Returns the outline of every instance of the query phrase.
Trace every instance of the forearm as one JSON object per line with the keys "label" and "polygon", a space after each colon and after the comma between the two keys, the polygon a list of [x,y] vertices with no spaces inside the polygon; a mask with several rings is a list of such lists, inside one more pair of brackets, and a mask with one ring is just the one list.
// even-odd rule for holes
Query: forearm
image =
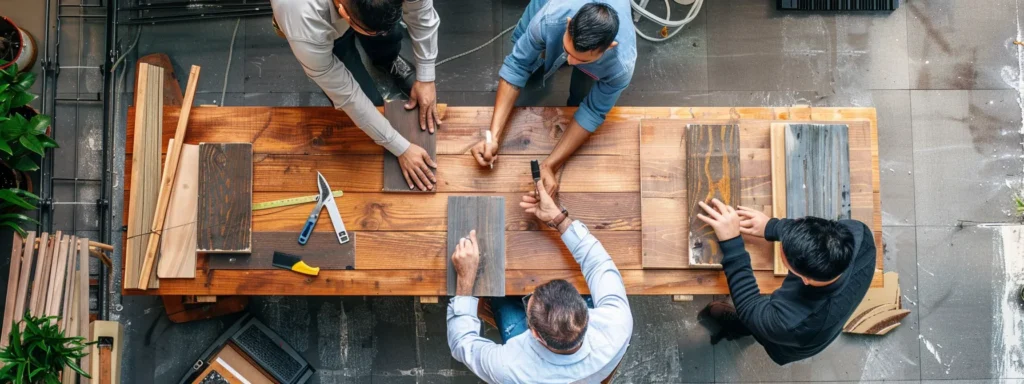
{"label": "forearm", "polygon": [[515,101],[520,93],[520,88],[500,78],[490,125],[490,130],[494,138],[499,142],[501,141],[502,133],[514,106]]}
{"label": "forearm", "polygon": [[585,129],[574,119],[557,144],[548,157],[544,160],[543,164],[553,170],[559,169],[578,148],[593,134]]}

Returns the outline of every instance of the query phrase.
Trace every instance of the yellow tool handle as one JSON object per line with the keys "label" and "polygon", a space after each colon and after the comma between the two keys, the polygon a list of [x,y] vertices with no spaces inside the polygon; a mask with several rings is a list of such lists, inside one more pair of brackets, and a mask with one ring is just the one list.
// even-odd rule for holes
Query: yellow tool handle
{"label": "yellow tool handle", "polygon": [[292,266],[291,270],[299,273],[311,276],[318,276],[321,267],[311,267],[303,262],[304,261],[300,261]]}

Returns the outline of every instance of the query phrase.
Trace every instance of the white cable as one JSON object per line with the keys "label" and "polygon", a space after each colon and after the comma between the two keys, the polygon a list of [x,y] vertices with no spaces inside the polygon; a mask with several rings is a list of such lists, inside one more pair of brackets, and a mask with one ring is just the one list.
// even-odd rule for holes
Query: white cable
{"label": "white cable", "polygon": [[222,93],[220,102],[220,106],[224,106],[224,101],[226,94],[226,89],[228,85],[229,76],[230,68],[231,63],[233,54],[233,47],[235,43],[237,33],[241,18],[236,19],[236,23],[229,48],[229,54],[227,62],[227,65],[224,77],[224,84],[222,89]]}
{"label": "white cable", "polygon": [[636,0],[631,0],[630,2],[632,9],[642,16],[657,24],[671,28],[676,28],[664,38],[656,38],[648,36],[638,29],[636,31],[637,35],[647,40],[654,42],[659,42],[667,40],[671,38],[686,26],[686,25],[694,20],[702,7],[703,0],[695,0],[688,13],[684,19],[675,21],[669,20],[670,16],[670,3],[666,0],[666,18],[661,18],[653,14],[640,5],[636,3]]}
{"label": "white cable", "polygon": [[514,29],[516,25],[513,25],[492,38],[486,42],[472,49],[467,51],[450,57],[442,60],[436,63],[435,66],[439,66],[445,63],[465,56],[473,53],[489,45],[502,36],[503,36]]}

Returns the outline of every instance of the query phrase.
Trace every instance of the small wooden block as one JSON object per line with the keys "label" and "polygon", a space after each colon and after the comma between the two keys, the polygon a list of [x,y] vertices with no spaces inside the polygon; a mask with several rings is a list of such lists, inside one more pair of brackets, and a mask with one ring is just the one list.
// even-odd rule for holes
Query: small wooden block
{"label": "small wooden block", "polygon": [[713,229],[696,216],[704,210],[697,204],[701,202],[709,203],[715,197],[727,205],[734,206],[740,202],[740,150],[739,129],[738,125],[688,125],[686,135],[686,172],[689,215],[689,263],[691,267],[720,267],[723,254]]}
{"label": "small wooden block", "polygon": [[184,144],[181,148],[181,152],[167,211],[162,234],[158,260],[157,273],[158,278],[194,278],[196,269],[196,225],[198,198],[199,162],[199,145]]}
{"label": "small wooden block", "polygon": [[[404,101],[400,100],[387,101],[384,110],[385,116],[397,132],[413,144],[422,147],[435,162],[437,161],[436,150],[436,136],[428,131],[421,130],[419,124],[419,114],[418,109],[408,110],[404,109]],[[426,191],[422,191],[417,188],[410,189],[404,177],[397,157],[389,152],[384,154],[384,164],[383,169],[384,177],[383,192],[423,192],[431,193],[436,192],[437,187]]]}
{"label": "small wooden block", "polygon": [[437,296],[420,296],[418,301],[422,304],[437,304],[439,301],[439,297]]}
{"label": "small wooden block", "polygon": [[253,170],[252,145],[248,143],[237,143],[223,144],[201,143],[199,147],[199,180],[197,230],[197,251],[205,253],[249,253],[252,248],[252,190]]}
{"label": "small wooden block", "polygon": [[672,295],[672,301],[677,302],[690,302],[694,300],[694,296],[692,295]]}
{"label": "small wooden block", "polygon": [[471,229],[476,231],[480,252],[479,266],[472,296],[505,296],[505,204],[504,197],[484,196],[449,196],[448,201],[447,274],[447,295],[456,296],[457,275],[450,257],[463,237],[469,237]]}
{"label": "small wooden block", "polygon": [[338,270],[353,269],[355,265],[355,249],[358,235],[353,232],[349,233],[351,240],[344,244],[339,244],[336,237],[332,233],[315,232],[309,239],[306,245],[299,245],[297,241],[298,232],[260,232],[254,236],[252,254],[209,254],[208,267],[212,270],[219,269],[232,270],[277,269],[272,264],[274,251],[281,252],[301,257],[306,264],[312,267],[319,267],[323,270]]}

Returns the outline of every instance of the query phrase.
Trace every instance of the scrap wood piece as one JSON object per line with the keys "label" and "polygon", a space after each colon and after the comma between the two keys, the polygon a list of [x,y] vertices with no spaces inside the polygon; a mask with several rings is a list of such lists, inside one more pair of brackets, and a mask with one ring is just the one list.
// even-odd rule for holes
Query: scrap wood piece
{"label": "scrap wood piece", "polygon": [[[392,100],[387,102],[384,108],[385,116],[395,130],[412,144],[422,147],[435,162],[437,161],[436,150],[436,135],[420,129],[418,109],[406,110],[402,100]],[[388,151],[384,156],[383,177],[383,192],[410,192],[433,193],[437,190],[437,186],[426,191],[422,191],[417,188],[410,189],[405,179],[397,157]]]}
{"label": "scrap wood piece", "polygon": [[199,147],[199,173],[197,227],[197,252],[206,253],[250,253],[252,249],[252,212],[253,160],[251,143],[201,143]]}
{"label": "scrap wood piece", "polygon": [[461,239],[469,236],[471,230],[475,230],[480,252],[480,257],[477,275],[471,296],[505,296],[505,204],[504,197],[486,196],[449,196],[448,201],[447,259],[447,295],[456,296],[457,276],[450,257]]}
{"label": "scrap wood piece", "polygon": [[42,307],[46,316],[56,316],[58,309],[56,305],[62,298],[59,297],[63,290],[65,282],[61,278],[66,265],[69,252],[69,242],[76,238],[72,236],[61,236],[59,230],[55,239],[56,253],[55,252],[53,266],[50,272],[49,287],[48,287],[45,301]]}
{"label": "scrap wood piece", "polygon": [[181,110],[173,141],[169,146],[168,154],[160,183],[158,196],[151,228],[152,232],[148,240],[141,276],[140,286],[148,286],[150,275],[153,271],[160,244],[161,233],[164,228],[165,218],[175,183],[175,178],[180,158],[189,116],[192,106],[198,82],[200,67],[192,65]]}
{"label": "scrap wood piece", "polygon": [[40,236],[41,240],[38,247],[37,256],[35,262],[31,288],[27,305],[29,312],[36,316],[40,316],[39,307],[39,303],[40,297],[44,296],[43,291],[44,275],[48,274],[47,265],[52,253],[54,246],[52,239],[48,233],[45,232]]}
{"label": "scrap wood piece", "polygon": [[[136,73],[139,73],[139,67],[143,63],[163,69],[164,73],[163,82],[163,104],[167,106],[181,106],[183,102],[183,95],[182,90],[175,73],[171,62],[169,56],[163,53],[153,53],[139,58],[136,63]],[[136,84],[134,93],[138,95],[138,88],[139,84]]]}
{"label": "scrap wood piece", "polygon": [[194,278],[196,267],[196,225],[198,198],[198,188],[199,146],[186,144],[181,147],[181,154],[168,209],[168,213],[165,219],[158,259],[157,276],[161,278]]}
{"label": "scrap wood piece", "polygon": [[306,245],[298,245],[296,232],[259,232],[253,239],[253,245],[251,254],[209,254],[207,264],[210,270],[223,269],[234,270],[265,269],[277,269],[272,264],[274,251],[301,257],[307,265],[325,270],[338,270],[353,269],[355,265],[355,252],[357,236],[353,231],[349,233],[351,241],[340,245],[335,237],[327,236],[311,236]]}
{"label": "scrap wood piece", "polygon": [[640,166],[642,253],[642,268],[686,268],[688,264],[687,238],[686,165],[686,126],[682,122],[651,120],[641,120],[639,156]]}
{"label": "scrap wood piece", "polygon": [[9,335],[12,330],[12,325],[15,318],[15,306],[18,291],[20,271],[22,267],[22,255],[24,243],[22,238],[18,233],[14,233],[13,235],[9,274],[7,286],[5,305],[3,316],[3,323],[0,332],[0,348],[6,347],[9,342]]}
{"label": "scrap wood piece", "polygon": [[36,233],[30,230],[24,244],[20,272],[17,294],[15,298],[15,308],[13,320],[20,321],[23,317],[25,313],[28,296],[28,291],[31,277],[32,269],[34,265],[35,248],[33,245],[36,238]]}
{"label": "scrap wood piece", "polygon": [[126,289],[155,288],[159,286],[157,279],[150,278],[147,287],[140,287],[143,266],[154,216],[156,201],[159,195],[161,144],[163,117],[163,68],[142,64],[138,73],[133,148],[131,182],[131,188],[129,194],[127,243],[124,251],[125,267],[123,282]]}
{"label": "scrap wood piece", "polygon": [[883,276],[883,287],[870,288],[864,298],[844,325],[843,331],[847,333],[882,335],[894,328],[904,318],[908,315],[910,311],[902,308],[902,296],[899,284],[897,272],[886,272]]}
{"label": "scrap wood piece", "polygon": [[75,287],[74,278],[78,262],[78,258],[71,252],[69,252],[66,270],[60,272],[64,275],[64,283],[63,294],[61,295],[59,315],[61,319],[61,330],[67,332],[71,324],[73,306],[74,300],[72,298],[75,292]]}
{"label": "scrap wood piece", "polygon": [[715,197],[727,205],[735,205],[740,202],[739,127],[735,125],[691,125],[687,125],[686,140],[686,173],[687,185],[686,189],[689,213],[689,266],[694,267],[720,267],[723,255],[713,229],[696,216],[704,210],[697,204],[701,202],[710,203]]}
{"label": "scrap wood piece", "polygon": [[[786,153],[785,138],[786,124],[778,124],[771,124],[770,130],[771,163],[772,173],[771,177],[772,183],[772,217],[779,218],[787,218],[786,201]],[[781,242],[773,242],[773,249],[774,253],[773,258],[774,262],[773,269],[776,276],[784,276],[788,274],[788,270],[782,260],[782,253]]]}

